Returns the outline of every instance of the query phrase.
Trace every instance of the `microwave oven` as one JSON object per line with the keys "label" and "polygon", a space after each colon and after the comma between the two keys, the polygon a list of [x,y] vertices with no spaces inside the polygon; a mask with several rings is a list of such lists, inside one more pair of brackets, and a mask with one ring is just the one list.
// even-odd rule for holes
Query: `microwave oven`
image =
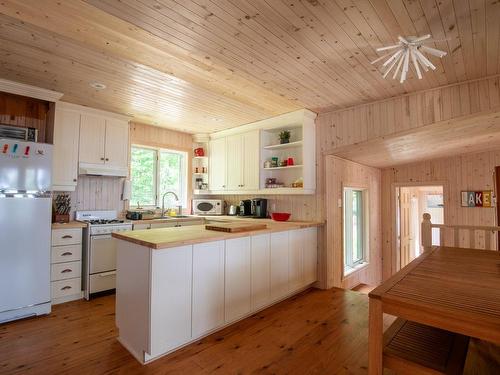
{"label": "microwave oven", "polygon": [[193,199],[193,214],[198,215],[222,215],[224,208],[224,201],[216,199]]}

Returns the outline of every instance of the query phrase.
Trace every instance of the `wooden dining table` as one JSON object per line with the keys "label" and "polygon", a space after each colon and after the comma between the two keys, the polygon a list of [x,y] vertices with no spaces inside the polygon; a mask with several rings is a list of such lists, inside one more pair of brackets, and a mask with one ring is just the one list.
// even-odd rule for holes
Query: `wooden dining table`
{"label": "wooden dining table", "polygon": [[369,295],[369,374],[383,374],[383,313],[430,326],[500,344],[500,252],[496,251],[445,247],[436,246],[424,253],[374,290]]}

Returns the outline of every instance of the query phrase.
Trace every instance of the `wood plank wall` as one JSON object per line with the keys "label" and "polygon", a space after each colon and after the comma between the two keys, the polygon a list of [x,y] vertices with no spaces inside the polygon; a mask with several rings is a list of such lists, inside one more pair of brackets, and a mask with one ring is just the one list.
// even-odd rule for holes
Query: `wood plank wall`
{"label": "wood plank wall", "polygon": [[130,142],[133,144],[144,145],[166,148],[192,152],[192,135],[185,133],[135,122],[130,122]]}
{"label": "wood plank wall", "polygon": [[[349,289],[361,284],[376,285],[380,283],[382,276],[382,244],[381,237],[382,233],[381,222],[381,173],[379,169],[366,166],[333,156],[326,156],[326,215],[328,226],[326,231],[328,252],[324,252],[320,258],[322,263],[326,264],[327,276],[327,284]],[[343,208],[339,206],[338,202],[343,200],[343,191],[344,187],[362,188],[368,190],[368,202],[369,220],[368,231],[369,235],[368,248],[368,266],[367,266],[344,277],[343,272]]]}
{"label": "wood plank wall", "polygon": [[[93,176],[79,176],[76,191],[71,193],[72,203],[72,210],[116,210],[121,213],[128,208],[128,201],[121,200],[124,178]],[[192,149],[192,136],[189,134],[170,130],[139,123],[130,122],[130,143],[135,144],[167,148],[186,151],[190,153]],[[188,199],[190,202],[191,196],[189,193]],[[188,181],[192,177],[188,174]],[[188,188],[188,193],[192,190]]]}
{"label": "wood plank wall", "polygon": [[27,128],[29,127],[39,129],[38,141],[51,143],[53,141],[46,136],[47,133],[52,133],[47,128],[49,125],[48,117],[49,109],[49,102],[41,100],[3,92],[0,92],[0,124]]}
{"label": "wood plank wall", "polygon": [[[495,166],[500,166],[500,144],[498,150],[438,159],[382,169],[382,190],[383,256],[384,260],[383,269],[383,278],[387,278],[398,270],[395,237],[396,228],[394,218],[396,209],[395,184],[435,184],[444,183],[444,224],[457,225],[497,226],[495,208],[467,208],[461,207],[461,191],[471,191],[494,190],[494,172]],[[475,240],[479,247],[484,245],[484,234],[477,232]],[[463,232],[460,238],[460,246],[468,246],[468,233]],[[452,239],[449,232],[445,239],[445,243],[451,244]],[[490,242],[496,245],[496,240]]]}
{"label": "wood plank wall", "polygon": [[371,103],[333,112],[318,115],[317,123],[322,127],[328,127],[324,139],[319,139],[322,148],[325,153],[334,153],[336,147],[349,145],[428,125],[437,122],[452,119],[500,108],[500,86],[499,75],[492,77],[419,92]]}

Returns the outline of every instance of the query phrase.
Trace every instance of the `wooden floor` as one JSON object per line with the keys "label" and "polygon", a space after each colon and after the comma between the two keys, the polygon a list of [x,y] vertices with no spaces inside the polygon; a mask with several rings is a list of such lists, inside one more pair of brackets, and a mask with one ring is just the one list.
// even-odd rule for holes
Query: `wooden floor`
{"label": "wooden floor", "polygon": [[[79,301],[56,306],[50,316],[0,325],[0,374],[225,374],[367,374],[367,334],[368,298],[363,293],[334,289],[327,291],[311,290],[281,303],[146,366],[141,366],[116,340],[117,331],[114,326],[114,296],[104,296],[89,302]],[[499,347],[487,346],[468,358],[467,374],[495,374],[494,370],[487,370],[485,365],[498,355]]]}

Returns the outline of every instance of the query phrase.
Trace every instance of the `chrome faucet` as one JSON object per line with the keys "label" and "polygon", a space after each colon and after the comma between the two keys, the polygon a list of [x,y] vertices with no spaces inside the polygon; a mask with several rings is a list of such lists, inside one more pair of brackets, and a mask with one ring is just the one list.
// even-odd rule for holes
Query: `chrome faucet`
{"label": "chrome faucet", "polygon": [[[161,216],[164,217],[165,217],[165,198],[168,194],[172,194],[177,202],[179,199],[176,193],[172,191],[166,191],[162,196],[162,205]],[[178,214],[181,215],[182,213],[182,205],[179,205],[178,208]]]}

